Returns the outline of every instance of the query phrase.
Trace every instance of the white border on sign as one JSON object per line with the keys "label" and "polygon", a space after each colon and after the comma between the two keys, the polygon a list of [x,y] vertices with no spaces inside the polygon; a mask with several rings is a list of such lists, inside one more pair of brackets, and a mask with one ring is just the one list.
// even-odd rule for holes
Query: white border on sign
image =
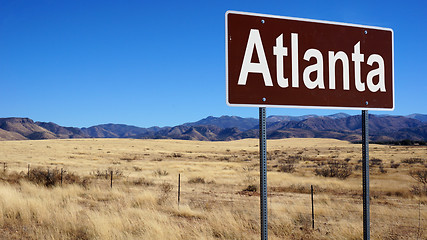
{"label": "white border on sign", "polygon": [[[389,111],[393,111],[395,107],[395,97],[394,74],[394,33],[393,29],[389,28],[380,27],[363,25],[358,24],[344,23],[329,21],[308,19],[292,17],[281,16],[265,14],[253,13],[237,11],[229,10],[225,14],[225,41],[226,71],[226,105],[233,107],[262,107],[285,108],[290,108],[313,109],[332,109],[355,110],[370,110]],[[308,22],[320,23],[327,24],[335,25],[348,26],[371,29],[390,31],[392,35],[392,86],[393,90],[392,94],[393,106],[392,108],[374,108],[352,107],[344,107],[322,106],[309,106],[287,105],[273,105],[251,104],[233,104],[229,103],[228,88],[228,22],[227,17],[229,13],[253,16],[265,17],[281,19],[294,20]]]}

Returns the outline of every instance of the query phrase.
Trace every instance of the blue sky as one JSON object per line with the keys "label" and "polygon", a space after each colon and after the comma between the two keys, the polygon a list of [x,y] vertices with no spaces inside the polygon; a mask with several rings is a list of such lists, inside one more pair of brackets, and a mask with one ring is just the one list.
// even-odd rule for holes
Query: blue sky
{"label": "blue sky", "polygon": [[[171,126],[198,120],[207,116],[236,115],[244,117],[258,117],[258,108],[228,107],[225,102],[225,11],[233,10],[359,24],[392,28],[394,32],[395,56],[395,110],[391,112],[371,112],[377,114],[407,115],[413,113],[427,114],[427,45],[427,1],[249,1],[106,1],[12,1],[0,0],[0,117],[29,117],[36,121],[51,121],[61,125],[83,127],[106,123],[120,123],[144,127],[157,126]],[[326,115],[343,112],[355,115],[361,111],[293,109],[287,108],[275,109],[267,108],[267,115],[296,115],[313,114]]]}

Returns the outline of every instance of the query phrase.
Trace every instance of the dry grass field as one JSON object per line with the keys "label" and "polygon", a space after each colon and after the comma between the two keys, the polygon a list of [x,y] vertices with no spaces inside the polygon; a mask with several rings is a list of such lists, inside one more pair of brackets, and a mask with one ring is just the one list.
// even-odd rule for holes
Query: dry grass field
{"label": "dry grass field", "polygon": [[[0,141],[0,239],[234,239],[260,239],[258,139],[250,139],[227,142],[211,142],[164,140],[107,139],[63,139],[65,140]],[[362,208],[361,145],[330,139],[285,139],[281,140],[268,140],[268,179],[269,239],[362,239]],[[427,196],[426,187],[409,173],[427,171],[427,146],[391,146],[370,144],[371,226],[371,239],[427,239]],[[315,229],[311,225],[311,212],[310,189],[311,184],[314,188]],[[179,173],[181,177],[181,192],[179,207],[177,202],[178,180]],[[61,168],[63,172],[62,187],[60,180]],[[113,187],[109,186],[113,171]]]}

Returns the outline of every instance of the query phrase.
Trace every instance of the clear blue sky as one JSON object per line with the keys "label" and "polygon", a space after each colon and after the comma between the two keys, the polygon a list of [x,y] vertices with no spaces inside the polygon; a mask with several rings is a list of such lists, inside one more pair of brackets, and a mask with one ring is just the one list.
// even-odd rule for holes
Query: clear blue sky
{"label": "clear blue sky", "polygon": [[[0,117],[29,117],[36,121],[51,121],[64,126],[86,127],[104,123],[121,123],[144,127],[155,126],[172,126],[210,116],[235,115],[246,117],[258,117],[258,108],[228,107],[225,102],[225,11],[232,10],[350,23],[393,28],[395,36],[395,92],[396,106],[393,112],[371,112],[378,114],[406,115],[413,113],[427,114],[427,5],[426,1],[255,1],[248,0],[240,1],[79,1],[41,1],[0,0]],[[267,115],[297,115],[312,114],[327,115],[339,112],[345,112],[354,115],[360,111],[281,109],[268,108]]]}

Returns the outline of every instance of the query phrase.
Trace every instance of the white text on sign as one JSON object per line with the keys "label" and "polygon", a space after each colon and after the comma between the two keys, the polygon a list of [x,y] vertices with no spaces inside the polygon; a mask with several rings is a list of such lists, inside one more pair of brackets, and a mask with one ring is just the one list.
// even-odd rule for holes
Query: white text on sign
{"label": "white text on sign", "polygon": [[[366,64],[373,67],[375,62],[378,67],[370,70],[366,76],[361,76],[361,64],[365,61],[365,57],[361,50],[360,41],[354,44],[351,59],[354,65],[354,84],[358,92],[365,92],[365,82],[367,89],[372,92],[386,92],[385,81],[385,71],[384,60],[380,54],[371,54],[367,59]],[[247,79],[249,73],[258,73],[262,74],[265,86],[272,87],[273,83],[269,68],[260,33],[258,29],[251,29],[249,35],[242,65],[238,81],[238,85],[246,85]],[[316,63],[308,66],[304,69],[302,79],[306,88],[311,89],[325,89],[324,68],[323,53],[317,49],[311,48],[304,52],[303,60],[308,61],[315,57]],[[336,73],[335,68],[338,61],[341,62],[343,70],[343,90],[350,90],[350,66],[348,54],[342,51],[335,52],[329,50],[327,54],[328,60],[329,83],[327,88],[331,89],[335,89],[335,82]],[[276,45],[272,48],[273,54],[276,58],[276,73],[277,85],[283,88],[289,87],[289,79],[285,76],[289,75],[284,70],[285,59],[288,55],[288,47],[284,46],[283,33],[276,38]],[[299,88],[299,76],[298,33],[291,33],[290,39],[291,71],[291,88]],[[259,63],[250,62],[255,49],[258,56]],[[311,73],[317,73],[314,79],[310,78]]]}

